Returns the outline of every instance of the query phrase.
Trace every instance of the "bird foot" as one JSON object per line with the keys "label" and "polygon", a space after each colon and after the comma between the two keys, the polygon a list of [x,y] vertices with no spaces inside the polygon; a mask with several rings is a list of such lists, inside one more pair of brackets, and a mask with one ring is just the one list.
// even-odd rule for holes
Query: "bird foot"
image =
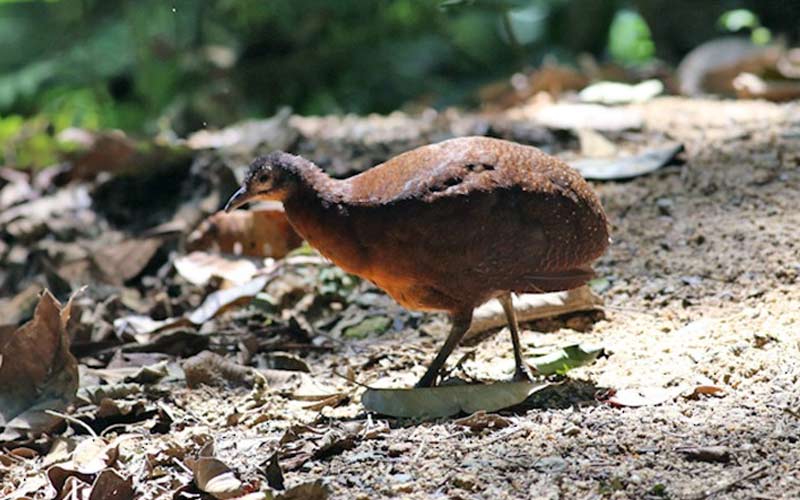
{"label": "bird foot", "polygon": [[513,382],[534,382],[535,380],[534,374],[535,370],[530,367],[526,362],[521,365],[517,365],[514,375],[512,379]]}
{"label": "bird foot", "polygon": [[426,388],[435,386],[435,382],[436,380],[437,374],[431,375],[427,373],[415,384],[414,388]]}

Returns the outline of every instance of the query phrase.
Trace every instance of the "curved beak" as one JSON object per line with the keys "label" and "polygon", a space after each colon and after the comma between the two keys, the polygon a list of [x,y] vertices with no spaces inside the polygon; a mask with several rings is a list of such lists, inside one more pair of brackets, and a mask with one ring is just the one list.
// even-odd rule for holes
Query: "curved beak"
{"label": "curved beak", "polygon": [[229,212],[243,205],[249,201],[252,197],[245,186],[242,186],[230,197],[225,206],[224,209],[225,212]]}

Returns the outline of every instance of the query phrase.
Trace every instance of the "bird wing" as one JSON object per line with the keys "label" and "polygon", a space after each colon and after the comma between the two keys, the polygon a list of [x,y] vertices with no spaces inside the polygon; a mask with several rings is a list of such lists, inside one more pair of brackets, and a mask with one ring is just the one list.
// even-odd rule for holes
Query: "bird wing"
{"label": "bird wing", "polygon": [[550,184],[547,175],[549,171],[548,157],[536,149],[505,141],[482,137],[467,137],[454,139],[421,147],[405,153],[349,179],[350,193],[348,203],[366,205],[384,205],[412,199],[429,202],[446,197],[463,195],[476,191],[485,191],[515,185],[548,188]]}

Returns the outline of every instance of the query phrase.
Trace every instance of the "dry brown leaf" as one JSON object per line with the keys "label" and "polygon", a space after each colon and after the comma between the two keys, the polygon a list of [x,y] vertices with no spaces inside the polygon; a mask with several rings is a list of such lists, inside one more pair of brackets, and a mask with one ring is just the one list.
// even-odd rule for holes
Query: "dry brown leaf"
{"label": "dry brown leaf", "polygon": [[[70,316],[72,299],[63,308],[48,290],[44,290],[31,320],[15,330],[6,329],[0,330],[0,425],[6,425],[6,432],[13,428],[36,433],[47,429],[54,419],[40,410],[51,409],[60,410],[74,398],[78,387],[78,369],[76,360],[69,350],[69,337],[65,328]],[[30,410],[28,417],[23,418],[23,413]],[[45,424],[44,428],[37,427]]]}
{"label": "dry brown leaf", "polygon": [[188,387],[195,388],[201,385],[224,386],[236,386],[241,385],[252,386],[258,378],[256,371],[250,367],[244,366],[210,351],[204,351],[183,361],[181,365],[184,372]]}
{"label": "dry brown leaf", "polygon": [[96,251],[92,258],[108,284],[121,285],[126,281],[138,275],[147,265],[164,242],[159,238],[146,238],[144,239],[129,239],[116,244],[105,246]]}
{"label": "dry brown leaf", "polygon": [[89,500],[132,500],[134,497],[133,485],[132,478],[124,479],[113,469],[106,469],[99,474],[93,483]]}
{"label": "dry brown leaf", "polygon": [[512,422],[507,418],[500,415],[488,413],[484,411],[478,411],[468,416],[454,421],[455,424],[469,428],[474,432],[479,432],[485,429],[498,429],[510,426]]}
{"label": "dry brown leaf", "polygon": [[249,211],[240,210],[229,213],[219,212],[206,219],[189,237],[186,248],[191,251],[215,251],[230,254],[258,257],[268,257],[281,258],[302,243],[302,239],[291,227],[280,205],[273,205],[268,208]]}
{"label": "dry brown leaf", "polygon": [[302,484],[291,488],[285,492],[276,496],[274,500],[326,500],[330,493],[330,489],[319,480],[316,481]]}
{"label": "dry brown leaf", "polygon": [[211,456],[204,456],[202,455],[213,454],[213,447],[204,447],[200,452],[201,456],[196,459],[191,459],[187,460],[187,464],[194,474],[194,482],[201,491],[208,493],[216,498],[221,499],[233,498],[239,496],[243,493],[242,484],[240,480],[236,478],[235,474],[225,463],[218,459]]}

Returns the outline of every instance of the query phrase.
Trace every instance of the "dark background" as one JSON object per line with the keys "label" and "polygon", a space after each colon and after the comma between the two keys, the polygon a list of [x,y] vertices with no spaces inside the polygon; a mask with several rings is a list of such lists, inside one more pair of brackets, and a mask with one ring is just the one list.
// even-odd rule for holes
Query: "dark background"
{"label": "dark background", "polygon": [[[413,106],[475,105],[478,87],[539,65],[544,59],[573,65],[581,54],[592,54],[596,60],[643,67],[659,62],[674,66],[682,56],[701,42],[736,31],[747,37],[758,27],[767,27],[770,40],[796,41],[800,32],[800,3],[795,0],[640,0],[636,1],[558,0],[139,0],[0,1],[0,142],[19,133],[24,124],[34,120],[33,130],[59,131],[72,125],[91,129],[114,128],[145,134],[164,132],[180,135],[204,127],[219,127],[244,118],[268,116],[285,104],[302,114],[387,112]],[[721,16],[734,9],[748,9],[757,19],[757,24],[736,28],[720,22]]]}

